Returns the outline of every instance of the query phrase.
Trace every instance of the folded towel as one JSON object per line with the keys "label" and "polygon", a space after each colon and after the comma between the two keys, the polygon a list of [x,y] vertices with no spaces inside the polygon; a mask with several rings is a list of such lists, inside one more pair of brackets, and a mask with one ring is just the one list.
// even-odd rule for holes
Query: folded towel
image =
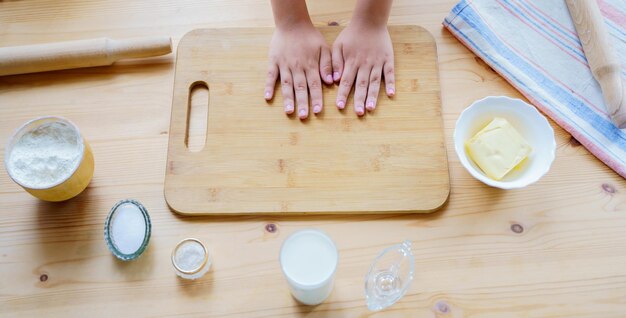
{"label": "folded towel", "polygon": [[[615,126],[609,118],[599,85],[591,72],[565,2],[554,0],[463,0],[455,6],[442,23],[455,37],[489,65],[517,89],[532,103],[572,135],[593,154],[626,179],[626,133]],[[622,0],[599,0],[598,3],[613,45],[622,64],[622,76],[626,79],[626,2]]]}

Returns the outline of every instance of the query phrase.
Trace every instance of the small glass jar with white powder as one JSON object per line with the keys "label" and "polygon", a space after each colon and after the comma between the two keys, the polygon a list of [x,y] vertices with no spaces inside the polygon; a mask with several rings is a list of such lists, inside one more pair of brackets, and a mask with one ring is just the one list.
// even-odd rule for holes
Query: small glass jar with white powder
{"label": "small glass jar with white powder", "polygon": [[177,275],[183,278],[192,280],[200,278],[209,271],[212,261],[210,254],[202,242],[194,238],[187,238],[178,243],[172,252],[172,263],[176,271]]}
{"label": "small glass jar with white powder", "polygon": [[105,222],[104,233],[106,245],[109,249],[118,259],[126,261],[138,258],[144,251],[148,245],[151,233],[151,222],[146,209],[142,204],[134,200],[127,199],[120,201],[113,206]]}

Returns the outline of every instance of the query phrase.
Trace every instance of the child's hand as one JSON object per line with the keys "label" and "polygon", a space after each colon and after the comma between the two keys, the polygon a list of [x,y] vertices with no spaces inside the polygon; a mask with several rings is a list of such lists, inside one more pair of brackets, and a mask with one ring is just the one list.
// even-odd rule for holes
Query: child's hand
{"label": "child's hand", "polygon": [[340,85],[336,101],[337,107],[342,110],[346,105],[346,101],[353,86],[355,87],[354,98],[354,109],[358,116],[364,115],[366,109],[371,111],[375,109],[382,75],[384,74],[385,84],[387,95],[391,97],[395,94],[394,63],[394,54],[391,40],[387,29],[386,24],[370,24],[366,21],[358,21],[350,24],[343,30],[335,41],[332,53],[333,77],[335,81],[340,80]]}
{"label": "child's hand", "polygon": [[311,96],[312,111],[317,114],[323,109],[321,74],[325,82],[329,84],[333,83],[331,72],[331,52],[320,32],[308,21],[282,28],[278,27],[274,33],[270,44],[269,63],[265,92],[265,100],[273,99],[274,88],[278,77],[280,76],[282,93],[284,100],[284,110],[288,115],[294,112],[294,91],[295,93],[295,105],[297,105],[297,114],[300,119],[306,119],[309,113],[308,96],[308,90]]}

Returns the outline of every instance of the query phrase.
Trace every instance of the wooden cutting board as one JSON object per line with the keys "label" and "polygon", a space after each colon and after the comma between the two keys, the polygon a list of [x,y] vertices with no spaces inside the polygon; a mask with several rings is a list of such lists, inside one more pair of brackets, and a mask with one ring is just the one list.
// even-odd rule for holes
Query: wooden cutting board
{"label": "wooden cutting board", "polygon": [[[427,31],[417,26],[389,26],[394,45],[397,95],[391,100],[381,93],[376,110],[359,119],[353,111],[353,99],[348,100],[346,110],[340,111],[335,107],[336,85],[324,87],[324,109],[322,113],[302,122],[295,116],[285,116],[279,87],[273,102],[267,103],[263,98],[264,81],[266,77],[268,48],[273,28],[197,29],[185,35],[178,47],[164,194],[167,202],[174,211],[188,215],[225,214],[394,213],[428,212],[436,210],[447,201],[450,190],[447,157],[442,126],[440,92],[435,41]],[[192,86],[205,82],[209,92],[206,140],[203,150],[194,153],[187,148],[190,93]],[[331,45],[342,27],[324,27],[319,29]]]}

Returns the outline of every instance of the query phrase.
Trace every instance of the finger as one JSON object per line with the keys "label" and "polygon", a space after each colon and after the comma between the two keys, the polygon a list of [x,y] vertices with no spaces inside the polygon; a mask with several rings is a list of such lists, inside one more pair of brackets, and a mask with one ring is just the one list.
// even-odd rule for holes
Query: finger
{"label": "finger", "polygon": [[278,68],[277,64],[272,61],[271,61],[267,72],[267,76],[264,96],[266,100],[270,100],[273,98],[276,81],[279,75]]}
{"label": "finger", "polygon": [[311,98],[311,102],[312,108],[313,113],[316,114],[320,113],[323,107],[322,89],[321,84],[319,73],[315,69],[311,69],[306,72],[306,77]]}
{"label": "finger", "polygon": [[307,82],[305,74],[303,70],[297,70],[293,72],[293,76],[295,96],[297,106],[298,116],[300,119],[304,119],[308,117],[308,93]]}
{"label": "finger", "polygon": [[354,107],[355,113],[359,116],[364,115],[365,111],[365,101],[369,84],[369,80],[371,72],[371,67],[363,66],[358,70],[355,86],[354,99]]}
{"label": "finger", "polygon": [[380,85],[381,81],[382,71],[382,65],[378,65],[373,67],[370,75],[368,91],[366,101],[366,108],[369,112],[376,108]]}
{"label": "finger", "polygon": [[395,83],[394,64],[393,60],[385,62],[383,69],[384,73],[386,92],[389,97],[394,96],[396,91],[395,88]]}
{"label": "finger", "polygon": [[289,69],[285,69],[281,68],[280,71],[281,85],[281,89],[283,97],[284,103],[284,109],[285,113],[290,114],[294,113],[294,96],[293,81],[291,73]]}
{"label": "finger", "polygon": [[334,82],[339,82],[342,76],[344,69],[344,63],[342,51],[342,45],[340,44],[335,44],[337,45],[333,45],[332,54],[333,79]]}
{"label": "finger", "polygon": [[[331,50],[325,46],[321,48],[320,59],[320,74],[326,84],[332,84],[333,80],[332,71],[333,71],[331,59]],[[307,77],[308,79],[308,74]]]}
{"label": "finger", "polygon": [[340,81],[339,88],[336,100],[336,104],[339,109],[344,109],[346,105],[346,101],[354,83],[355,78],[357,69],[349,65],[346,65]]}

